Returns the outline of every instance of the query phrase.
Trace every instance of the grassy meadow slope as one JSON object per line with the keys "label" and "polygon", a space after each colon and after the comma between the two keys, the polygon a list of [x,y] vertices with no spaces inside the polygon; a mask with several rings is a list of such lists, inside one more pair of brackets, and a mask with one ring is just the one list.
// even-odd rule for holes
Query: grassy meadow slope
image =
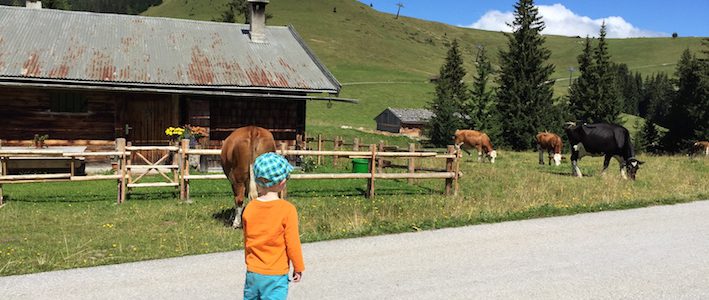
{"label": "grassy meadow slope", "polygon": [[[379,12],[354,0],[276,0],[268,4],[267,11],[274,15],[268,22],[270,26],[292,24],[310,47],[343,85],[341,96],[363,100],[359,105],[336,104],[329,110],[324,103],[309,103],[308,125],[317,127],[347,125],[372,128],[376,125],[372,119],[386,107],[423,107],[432,97],[433,85],[427,82],[429,77],[436,74],[444,60],[448,43],[455,38],[460,40],[466,69],[468,73],[467,81],[472,81],[473,61],[478,45],[486,46],[493,64],[498,63],[497,52],[506,47],[506,39],[503,33],[455,27],[440,23],[405,17],[395,19],[392,15]],[[682,51],[688,48],[696,51],[701,45],[701,38],[638,38],[634,39],[609,39],[610,52],[614,61],[627,64],[631,70],[649,74],[662,71],[672,74]],[[218,17],[225,6],[226,0],[165,0],[162,5],[150,8],[144,15],[209,20]],[[555,90],[558,95],[564,95],[568,87],[568,66],[576,66],[576,57],[581,51],[584,39],[571,37],[547,36],[546,45],[552,52],[550,62],[557,67],[551,78],[558,79]]]}

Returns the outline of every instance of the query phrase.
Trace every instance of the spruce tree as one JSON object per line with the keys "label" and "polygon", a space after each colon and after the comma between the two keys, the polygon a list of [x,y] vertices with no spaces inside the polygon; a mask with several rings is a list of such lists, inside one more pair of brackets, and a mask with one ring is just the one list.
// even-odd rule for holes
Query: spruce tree
{"label": "spruce tree", "polygon": [[569,106],[571,113],[577,122],[582,123],[592,123],[592,118],[595,114],[596,107],[592,101],[597,98],[595,94],[596,90],[595,87],[598,83],[597,74],[593,71],[595,68],[595,63],[592,57],[593,53],[591,39],[587,35],[585,42],[583,52],[577,58],[579,66],[580,75],[571,85],[569,93]]}
{"label": "spruce tree", "polygon": [[483,131],[490,137],[492,141],[498,141],[501,135],[501,129],[499,120],[493,95],[493,89],[488,86],[489,80],[493,73],[493,69],[484,46],[479,46],[479,52],[477,53],[475,62],[476,68],[476,72],[473,83],[471,88],[470,99],[467,103],[465,113],[468,117],[465,121],[469,128]]}
{"label": "spruce tree", "polygon": [[691,116],[696,122],[694,130],[694,137],[698,140],[709,140],[709,38],[704,38],[702,41],[703,47],[702,51],[703,55],[699,60],[700,83],[697,92],[697,97],[691,110]]}
{"label": "spruce tree", "polygon": [[429,102],[429,107],[433,114],[427,125],[427,132],[432,144],[439,146],[444,146],[452,143],[452,137],[456,129],[462,128],[461,115],[461,107],[467,97],[466,87],[462,80],[466,73],[462,65],[463,63],[460,53],[457,40],[454,40],[449,48],[445,63],[441,68],[439,73],[439,77],[435,88],[436,96],[430,104]]}
{"label": "spruce tree", "polygon": [[660,134],[652,120],[648,118],[638,134],[639,136],[636,146],[638,152],[659,153],[660,145]]}
{"label": "spruce tree", "polygon": [[698,121],[691,117],[695,102],[698,98],[701,78],[699,61],[692,55],[688,49],[685,49],[677,65],[675,76],[676,76],[678,89],[670,107],[666,120],[665,125],[669,130],[669,134],[666,135],[662,142],[663,148],[672,151],[682,151],[687,150],[694,138],[694,129],[697,125]]}
{"label": "spruce tree", "polygon": [[600,35],[598,44],[594,52],[595,65],[594,70],[598,79],[598,84],[596,87],[596,106],[598,109],[592,117],[594,122],[617,123],[622,107],[618,97],[618,93],[615,81],[615,73],[613,69],[607,44],[605,37],[606,35],[606,25],[603,23],[600,30]]}
{"label": "spruce tree", "polygon": [[543,46],[545,39],[541,34],[544,24],[532,0],[519,0],[515,5],[513,28],[513,33],[508,35],[508,49],[500,51],[499,55],[500,59],[501,73],[498,80],[497,104],[501,119],[503,142],[516,150],[525,150],[532,147],[534,138],[537,132],[549,128],[555,123],[562,123],[554,113],[552,100],[553,90],[553,82],[550,77],[554,70],[554,66],[546,63],[550,56],[551,52]]}

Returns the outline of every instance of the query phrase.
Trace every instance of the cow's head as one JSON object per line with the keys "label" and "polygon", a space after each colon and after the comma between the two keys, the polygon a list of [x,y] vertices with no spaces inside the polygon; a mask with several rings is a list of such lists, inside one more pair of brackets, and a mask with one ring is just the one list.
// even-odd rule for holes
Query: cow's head
{"label": "cow's head", "polygon": [[494,150],[493,150],[486,154],[490,157],[489,158],[491,163],[494,163],[497,156],[497,152]]}
{"label": "cow's head", "polygon": [[627,173],[629,177],[631,180],[635,180],[637,171],[638,170],[640,165],[644,163],[643,161],[640,161],[634,158],[630,158],[627,163],[626,167]]}

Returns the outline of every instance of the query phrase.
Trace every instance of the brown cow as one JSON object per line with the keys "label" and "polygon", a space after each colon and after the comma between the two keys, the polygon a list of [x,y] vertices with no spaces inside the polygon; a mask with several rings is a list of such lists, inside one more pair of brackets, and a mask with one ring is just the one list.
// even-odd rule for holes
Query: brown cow
{"label": "brown cow", "polygon": [[553,154],[553,160],[556,166],[560,166],[562,157],[561,152],[563,147],[563,143],[560,137],[554,133],[546,132],[541,132],[536,135],[537,148],[539,152],[539,164],[544,165],[543,157],[543,153],[545,150],[548,154],[548,162],[551,166],[552,158],[552,152]]}
{"label": "brown cow", "polygon": [[[250,200],[255,199],[257,195],[255,180],[253,178],[253,171],[252,167],[253,163],[258,156],[264,153],[271,152],[275,152],[275,142],[272,134],[266,129],[254,126],[248,126],[236,129],[225,139],[221,151],[221,162],[223,170],[225,174],[231,183],[234,196],[235,206],[235,215],[233,223],[234,228],[241,227],[241,216],[243,209],[244,195],[248,194]],[[249,182],[248,189],[246,183]]]}
{"label": "brown cow", "polygon": [[690,153],[693,155],[696,154],[700,153],[704,153],[705,156],[709,156],[709,141],[696,141],[698,142],[694,143]]}
{"label": "brown cow", "polygon": [[472,155],[466,148],[471,148],[475,147],[478,152],[478,161],[482,160],[483,153],[485,153],[487,157],[489,157],[491,163],[494,163],[496,156],[496,152],[493,148],[493,146],[489,139],[488,135],[483,132],[475,130],[456,130],[454,138],[455,145],[459,147],[469,154]]}

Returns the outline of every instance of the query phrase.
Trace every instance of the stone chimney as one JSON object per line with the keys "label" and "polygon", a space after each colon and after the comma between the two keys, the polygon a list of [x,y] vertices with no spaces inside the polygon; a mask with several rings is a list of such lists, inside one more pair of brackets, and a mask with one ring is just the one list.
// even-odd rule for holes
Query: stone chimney
{"label": "stone chimney", "polygon": [[270,0],[247,0],[250,5],[250,33],[251,41],[255,43],[266,43],[266,17],[265,8],[269,1]]}
{"label": "stone chimney", "polygon": [[26,8],[35,9],[42,9],[42,4],[40,0],[26,0]]}

